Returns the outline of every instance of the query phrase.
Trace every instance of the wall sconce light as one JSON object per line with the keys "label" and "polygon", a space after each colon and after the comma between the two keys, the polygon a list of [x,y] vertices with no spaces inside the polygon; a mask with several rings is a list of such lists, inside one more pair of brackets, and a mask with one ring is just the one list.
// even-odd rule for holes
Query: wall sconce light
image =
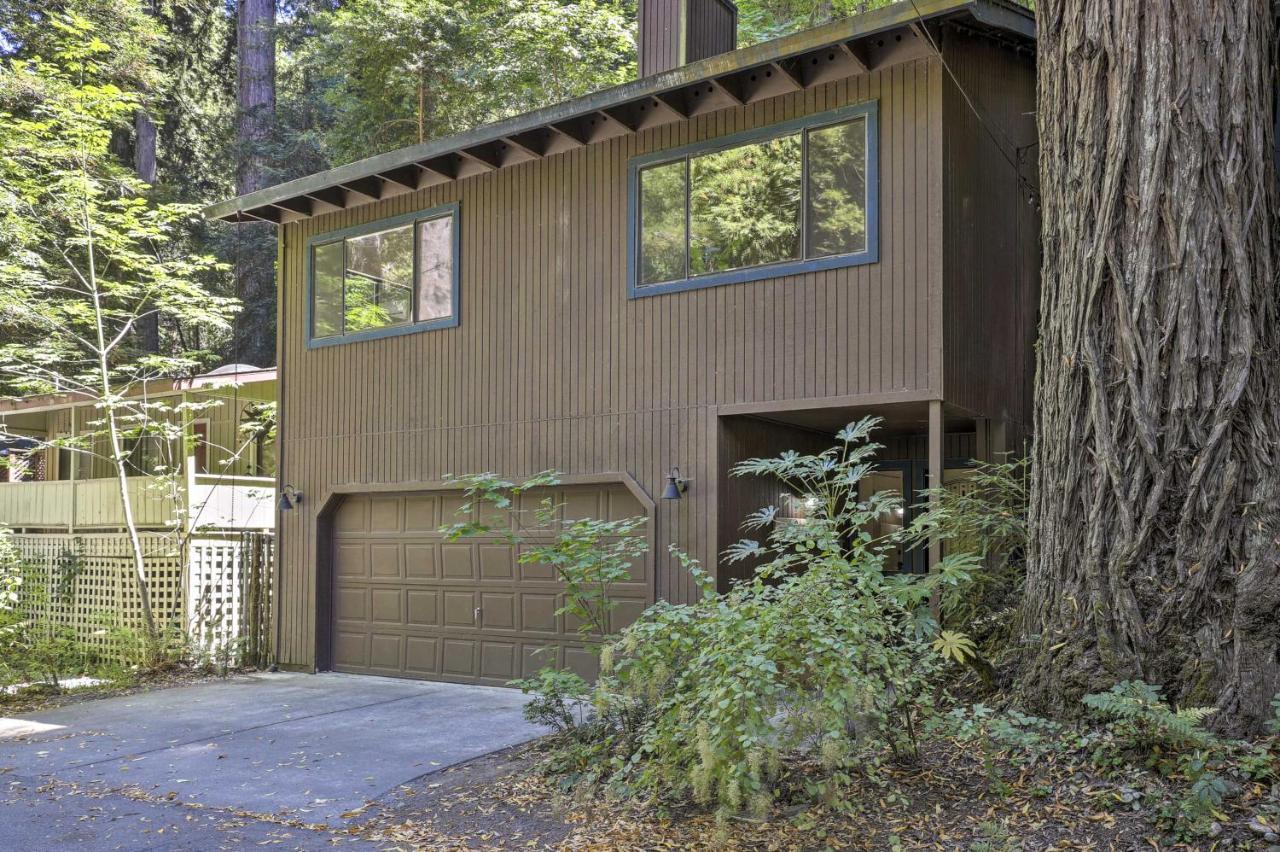
{"label": "wall sconce light", "polygon": [[667,484],[661,498],[667,500],[678,500],[682,499],[682,495],[688,490],[688,484],[690,480],[682,478],[678,467],[673,467],[669,473],[667,479]]}
{"label": "wall sconce light", "polygon": [[301,504],[303,497],[303,493],[290,485],[285,485],[281,491],[278,507],[280,511],[289,511]]}

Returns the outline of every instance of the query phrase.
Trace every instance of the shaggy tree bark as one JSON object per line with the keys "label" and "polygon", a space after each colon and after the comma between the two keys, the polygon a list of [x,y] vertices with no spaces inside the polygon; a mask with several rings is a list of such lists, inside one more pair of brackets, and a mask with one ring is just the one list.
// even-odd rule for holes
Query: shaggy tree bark
{"label": "shaggy tree bark", "polygon": [[261,188],[266,182],[266,147],[271,134],[275,108],[275,0],[239,0],[237,10],[238,107],[238,139],[241,149],[238,161],[237,191],[242,194]]}
{"label": "shaggy tree bark", "polygon": [[155,124],[145,110],[140,109],[135,112],[135,133],[134,162],[135,172],[141,180],[150,185],[155,185],[157,172],[157,132]]}
{"label": "shaggy tree bark", "polygon": [[[134,154],[133,158],[135,171],[138,177],[149,185],[155,185],[157,172],[157,131],[154,122],[145,110],[140,109],[135,112]],[[159,314],[149,313],[139,320],[137,333],[139,347],[146,352],[159,353],[160,347]]]}
{"label": "shaggy tree bark", "polygon": [[[238,90],[238,145],[237,194],[243,195],[261,188],[269,182],[268,153],[275,117],[275,0],[239,0],[237,24]],[[271,260],[275,245],[270,225],[237,225],[235,256],[237,292],[244,308],[235,325],[234,358],[259,366],[275,364],[275,292],[274,265]]]}
{"label": "shaggy tree bark", "polygon": [[1060,712],[1076,710],[1080,694],[1132,677],[1158,684],[1178,703],[1218,706],[1217,727],[1234,733],[1258,730],[1280,685],[1280,567],[1276,513],[1280,484],[1280,331],[1277,327],[1277,195],[1273,137],[1275,114],[1274,11],[1266,0],[1039,0],[1038,97],[1044,256],[1030,523],[1031,550],[1023,617],[1027,651],[1020,687],[1033,707]]}

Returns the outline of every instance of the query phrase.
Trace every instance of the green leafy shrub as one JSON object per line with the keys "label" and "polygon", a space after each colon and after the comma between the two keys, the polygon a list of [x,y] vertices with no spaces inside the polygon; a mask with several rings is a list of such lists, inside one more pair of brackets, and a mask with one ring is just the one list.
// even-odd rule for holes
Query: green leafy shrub
{"label": "green leafy shrub", "polygon": [[178,626],[163,628],[152,638],[144,631],[119,627],[117,613],[97,613],[92,633],[110,638],[105,644],[117,650],[108,655],[69,624],[56,622],[47,615],[50,600],[69,607],[75,604],[75,573],[81,569],[77,560],[69,557],[58,558],[54,572],[43,573],[24,563],[8,529],[0,526],[0,686],[28,683],[46,692],[60,692],[65,678],[82,675],[116,683],[131,680],[135,674],[170,668],[190,656],[190,648],[185,631]]}
{"label": "green leafy shrub", "polygon": [[880,494],[859,500],[858,486],[879,447],[867,438],[876,421],[868,419],[841,430],[837,447],[815,456],[789,452],[773,459],[752,459],[735,467],[734,475],[772,476],[811,509],[803,520],[783,518],[774,506],[748,517],[745,529],[765,532],[765,541],[745,540],[728,549],[728,558],[757,561],[753,578],[720,595],[696,561],[676,552],[702,590],[702,599],[690,605],[659,601],[601,653],[602,675],[591,698],[596,715],[587,729],[599,757],[596,776],[620,791],[669,800],[691,799],[725,813],[766,810],[779,796],[836,800],[858,771],[872,771],[886,751],[904,760],[916,756],[916,728],[931,711],[936,673],[945,662],[933,645],[938,627],[928,612],[929,597],[944,585],[963,582],[973,557],[953,555],[928,576],[890,574],[884,566],[897,538],[874,539],[867,531],[872,521],[900,506],[897,496]]}
{"label": "green leafy shrub", "polygon": [[559,734],[566,734],[585,723],[589,707],[590,686],[579,674],[546,666],[531,678],[513,681],[511,685],[520,688],[522,692],[535,696],[523,708],[524,719],[532,723],[549,727]]}
{"label": "green leafy shrub", "polygon": [[154,633],[118,625],[110,614],[104,614],[102,631],[111,637],[115,646],[119,649],[119,662],[122,667],[143,675],[163,673],[197,658],[189,634],[179,625],[167,625],[158,627]]}
{"label": "green leafy shrub", "polygon": [[1105,692],[1086,695],[1082,701],[1106,727],[1112,745],[1128,752],[1144,756],[1149,768],[1154,767],[1169,753],[1208,748],[1218,744],[1216,737],[1203,727],[1203,721],[1214,712],[1214,708],[1171,708],[1161,696],[1158,688],[1139,680],[1120,682]]}
{"label": "green leafy shrub", "polygon": [[1169,833],[1168,843],[1193,843],[1209,835],[1214,821],[1228,819],[1222,812],[1222,806],[1232,790],[1220,773],[1227,768],[1220,760],[1203,751],[1196,750],[1178,755],[1175,770],[1168,778],[1174,783],[1165,790],[1155,810],[1155,824]]}
{"label": "green leafy shrub", "polygon": [[968,470],[964,480],[924,490],[917,508],[921,510],[907,535],[911,545],[924,546],[931,537],[941,538],[948,553],[973,555],[975,560],[964,581],[942,589],[941,610],[943,627],[959,627],[974,638],[975,647],[990,657],[1011,643],[1015,609],[1020,605],[1025,575],[1029,470],[1029,461],[1022,459],[997,463],[978,463]]}
{"label": "green leafy shrub", "polygon": [[0,525],[0,613],[13,612],[17,607],[23,580],[18,549],[14,543],[12,530]]}

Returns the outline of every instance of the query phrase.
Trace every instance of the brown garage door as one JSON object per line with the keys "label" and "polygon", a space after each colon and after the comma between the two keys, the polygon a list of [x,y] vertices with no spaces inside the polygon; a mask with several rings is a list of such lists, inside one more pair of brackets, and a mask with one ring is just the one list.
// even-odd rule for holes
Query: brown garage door
{"label": "brown garage door", "polygon": [[[337,508],[333,523],[334,613],[332,661],[338,671],[500,685],[553,663],[594,678],[596,659],[576,634],[574,622],[554,613],[563,603],[562,588],[550,566],[517,563],[518,550],[496,535],[448,542],[438,528],[461,519],[455,513],[462,500],[457,493],[426,493],[350,496]],[[646,514],[641,505],[623,485],[559,487],[551,494],[565,516],[617,519]],[[634,620],[653,599],[652,571],[644,557],[632,569],[632,581],[618,584],[610,593],[618,605],[613,614],[616,629]],[[544,495],[526,495],[524,508],[531,509]]]}

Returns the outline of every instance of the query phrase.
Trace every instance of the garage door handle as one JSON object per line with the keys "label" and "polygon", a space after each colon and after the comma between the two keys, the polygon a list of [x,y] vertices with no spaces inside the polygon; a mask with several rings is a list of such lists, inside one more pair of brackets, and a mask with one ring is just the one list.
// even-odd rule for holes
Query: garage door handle
{"label": "garage door handle", "polygon": [[477,621],[481,617],[482,608],[478,607],[474,611],[474,616]]}

